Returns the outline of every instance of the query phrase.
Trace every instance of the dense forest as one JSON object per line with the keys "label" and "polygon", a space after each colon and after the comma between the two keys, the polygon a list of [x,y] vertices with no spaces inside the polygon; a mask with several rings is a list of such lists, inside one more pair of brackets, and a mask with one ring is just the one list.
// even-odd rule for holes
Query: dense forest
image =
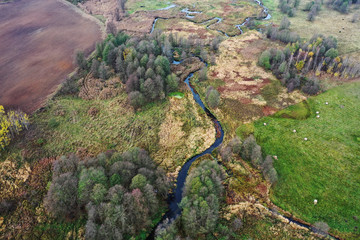
{"label": "dense forest", "polygon": [[[210,59],[208,51],[204,48],[204,44],[201,40],[187,39],[170,34],[168,37],[160,32],[156,31],[149,36],[137,37],[131,37],[122,32],[119,33],[115,36],[111,34],[102,42],[97,44],[94,56],[88,60],[85,59],[84,54],[80,52],[77,54],[76,61],[79,68],[79,75],[67,80],[59,94],[76,93],[73,89],[77,89],[77,79],[83,76],[90,75],[95,78],[100,78],[103,82],[115,76],[119,77],[126,88],[131,105],[136,109],[141,107],[150,102],[163,99],[170,93],[177,91],[179,84],[179,80],[177,76],[171,72],[170,65],[174,60],[180,61],[192,56],[196,56],[205,61]],[[221,40],[216,37],[207,48],[212,49],[216,49]],[[200,76],[206,76],[206,70],[200,71]]]}
{"label": "dense forest", "polygon": [[81,161],[75,155],[63,156],[53,163],[53,174],[50,187],[44,201],[45,207],[48,213],[58,220],[74,220],[85,217],[87,221],[85,227],[85,239],[127,239],[145,232],[152,225],[152,221],[160,215],[165,205],[169,185],[164,171],[156,166],[145,150],[135,148],[121,154],[111,152],[103,153],[94,158],[88,158]]}
{"label": "dense forest", "polygon": [[[268,38],[285,42],[290,42],[283,50],[279,49],[272,49],[264,51],[259,58],[259,64],[266,69],[270,70],[280,79],[282,84],[291,92],[295,89],[300,89],[305,93],[312,95],[317,94],[320,90],[320,85],[317,79],[320,74],[325,73],[332,75],[335,77],[350,78],[358,77],[360,74],[360,65],[349,58],[339,57],[337,47],[337,39],[331,36],[327,37],[320,34],[316,34],[308,41],[301,42],[299,37],[296,37],[297,41],[293,41],[286,30],[291,24],[282,24],[280,28],[272,27],[268,27],[266,34]],[[285,30],[280,30],[282,26]]]}

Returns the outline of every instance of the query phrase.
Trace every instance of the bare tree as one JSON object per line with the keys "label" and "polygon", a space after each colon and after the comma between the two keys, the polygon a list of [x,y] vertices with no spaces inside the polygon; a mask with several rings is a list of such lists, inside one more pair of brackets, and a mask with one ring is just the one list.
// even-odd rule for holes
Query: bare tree
{"label": "bare tree", "polygon": [[118,6],[121,10],[123,14],[124,12],[125,14],[125,6],[126,0],[117,0]]}
{"label": "bare tree", "polygon": [[108,22],[106,28],[107,33],[109,34],[113,34],[115,36],[117,33],[117,28],[114,23],[115,22]]}
{"label": "bare tree", "polygon": [[117,7],[115,10],[115,14],[114,12],[115,16],[115,20],[117,21],[120,21],[121,19],[119,8]]}

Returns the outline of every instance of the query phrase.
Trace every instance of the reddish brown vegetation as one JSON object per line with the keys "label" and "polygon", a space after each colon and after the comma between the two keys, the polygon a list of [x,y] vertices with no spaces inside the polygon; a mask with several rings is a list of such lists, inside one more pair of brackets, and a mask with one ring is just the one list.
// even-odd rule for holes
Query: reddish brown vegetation
{"label": "reddish brown vegetation", "polygon": [[94,45],[101,37],[101,31],[98,25],[94,22],[90,21],[75,12],[68,6],[58,1],[54,0],[43,1],[39,0],[31,0],[25,1],[21,0],[0,6],[0,77],[0,103],[9,108],[20,108],[26,112],[32,112],[41,106],[47,98],[74,68],[73,60],[73,56],[76,50],[85,50],[86,53],[90,53],[94,49]]}

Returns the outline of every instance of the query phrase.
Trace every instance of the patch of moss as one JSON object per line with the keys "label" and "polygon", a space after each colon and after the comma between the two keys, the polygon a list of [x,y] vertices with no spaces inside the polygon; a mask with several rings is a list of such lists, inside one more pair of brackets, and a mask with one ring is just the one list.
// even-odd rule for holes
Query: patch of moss
{"label": "patch of moss", "polygon": [[255,129],[253,123],[249,123],[247,124],[243,124],[239,126],[236,130],[236,134],[239,138],[244,139],[254,132]]}
{"label": "patch of moss", "polygon": [[170,97],[174,97],[180,99],[184,97],[184,93],[178,92],[173,92],[169,94]]}
{"label": "patch of moss", "polygon": [[297,104],[289,107],[280,111],[275,114],[274,113],[274,117],[281,118],[287,118],[299,120],[304,120],[310,117],[311,113],[309,105],[307,101],[303,101],[303,102]]}

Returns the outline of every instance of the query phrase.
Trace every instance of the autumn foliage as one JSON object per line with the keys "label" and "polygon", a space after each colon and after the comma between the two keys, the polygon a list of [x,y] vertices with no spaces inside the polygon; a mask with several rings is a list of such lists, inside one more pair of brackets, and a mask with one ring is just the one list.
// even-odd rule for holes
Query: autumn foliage
{"label": "autumn foliage", "polygon": [[20,133],[24,128],[27,129],[29,124],[29,120],[28,115],[24,113],[19,111],[11,111],[5,112],[4,106],[0,105],[0,146],[1,146],[0,150],[5,148],[10,142],[12,138],[16,135]]}

